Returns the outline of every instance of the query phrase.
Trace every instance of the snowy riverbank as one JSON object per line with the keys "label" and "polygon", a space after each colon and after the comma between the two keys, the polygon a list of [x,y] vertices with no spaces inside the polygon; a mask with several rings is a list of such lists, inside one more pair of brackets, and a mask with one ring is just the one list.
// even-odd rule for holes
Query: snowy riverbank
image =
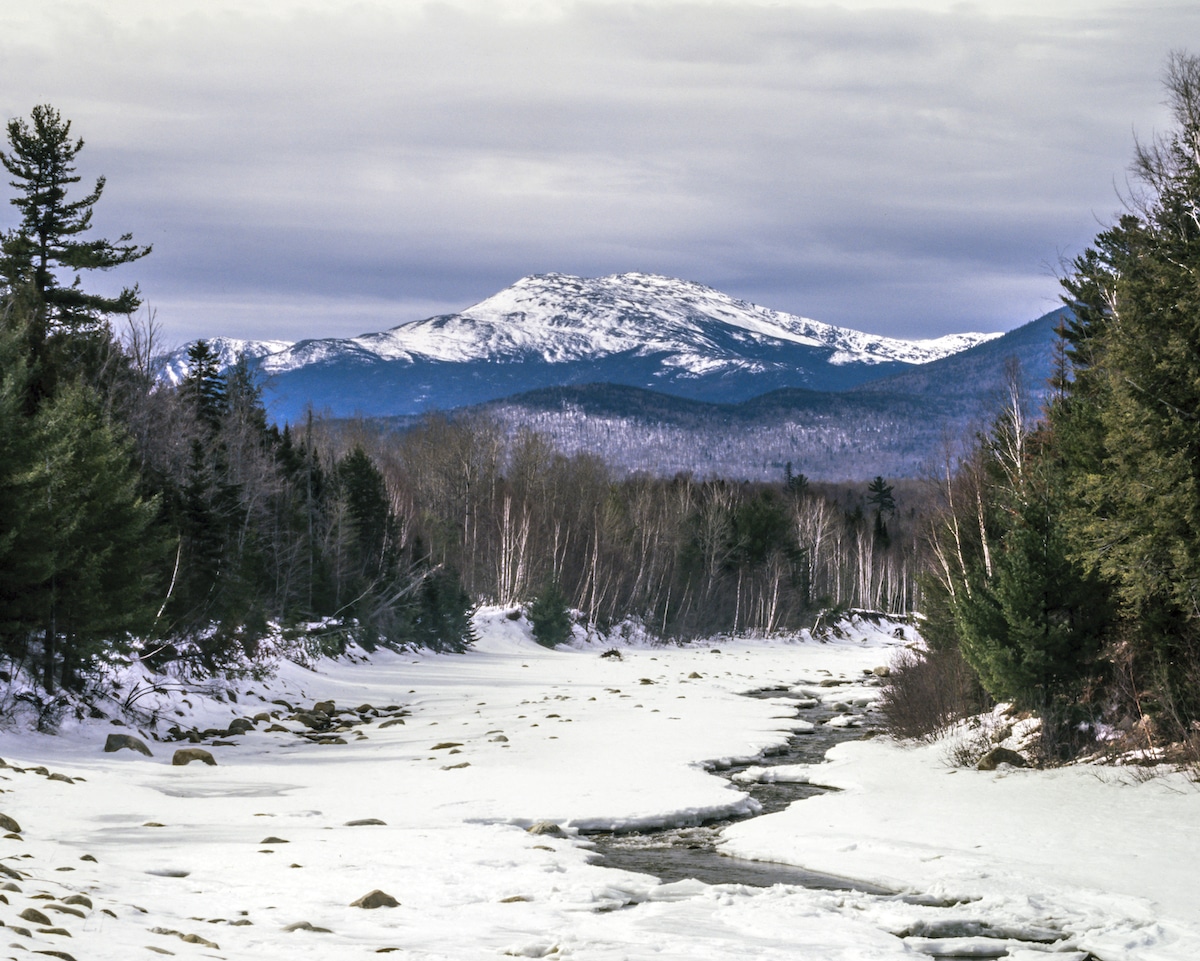
{"label": "snowy riverbank", "polygon": [[[1064,931],[1058,958],[1193,959],[1200,956],[1200,898],[1192,894],[1200,850],[1200,789],[1175,776],[1139,783],[1110,770],[954,772],[941,745],[908,749],[879,740],[841,746],[813,778],[846,789],[726,828],[728,850],[860,878],[933,899],[981,898],[954,909],[841,892],[672,884],[591,865],[576,830],[688,822],[754,808],[747,795],[704,767],[709,760],[752,757],[777,746],[805,723],[791,703],[738,696],[764,686],[803,687],[830,702],[849,698],[847,685],[821,687],[821,680],[857,682],[890,656],[895,625],[856,623],[840,641],[729,641],[686,648],[626,648],[622,658],[600,658],[601,648],[549,651],[534,645],[521,624],[484,611],[476,651],[461,656],[376,654],[369,663],[322,662],[317,673],[286,664],[275,678],[238,684],[235,703],[190,692],[162,696],[166,726],[226,727],[232,718],[273,711],[278,717],[211,749],[218,766],[170,766],[174,744],[147,741],[155,756],[102,752],[107,734],[128,729],[93,720],[53,736],[0,733],[0,811],[19,822],[21,834],[0,839],[0,864],[20,874],[0,911],[6,926],[0,941],[85,959],[123,959],[171,952],[180,957],[349,959],[387,952],[408,959],[465,959],[515,956],[593,959],[689,958],[890,959],[957,943],[925,940],[937,922],[975,918],[1019,934]],[[393,711],[346,731],[341,744],[314,744],[281,703],[306,707],[329,698],[340,708],[401,706],[409,712],[399,725]],[[400,906],[365,910],[348,905],[375,888],[389,893]],[[523,829],[545,819],[567,827],[568,836],[532,835]],[[44,926],[18,917],[33,906],[53,922]],[[1011,957],[1041,957],[1043,948],[1012,947]],[[84,894],[92,906],[63,903],[70,894]]]}

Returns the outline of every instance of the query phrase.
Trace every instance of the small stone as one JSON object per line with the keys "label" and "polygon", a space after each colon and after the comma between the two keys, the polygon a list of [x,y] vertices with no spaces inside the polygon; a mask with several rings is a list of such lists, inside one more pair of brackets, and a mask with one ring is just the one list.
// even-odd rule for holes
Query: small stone
{"label": "small stone", "polygon": [[49,774],[47,780],[63,782],[69,784],[73,784],[74,780],[66,775],[57,772]]}
{"label": "small stone", "polygon": [[526,829],[527,833],[535,835],[544,835],[562,837],[566,834],[557,823],[547,820],[543,820],[535,823]]}
{"label": "small stone", "polygon": [[448,741],[446,742],[440,742],[432,747],[431,750],[439,750],[450,749],[463,746],[461,742],[454,742]]}
{"label": "small stone", "polygon": [[93,907],[93,903],[87,896],[80,894],[74,894],[63,899],[63,903],[73,905],[80,905],[90,909]]}
{"label": "small stone", "polygon": [[198,748],[186,748],[175,751],[172,760],[172,766],[184,766],[193,761],[198,760],[209,766],[216,766],[217,763],[210,752],[206,750]]}
{"label": "small stone", "polygon": [[688,676],[689,679],[702,679],[702,675],[695,671],[692,671]]}
{"label": "small stone", "polygon": [[382,907],[395,907],[400,906],[398,901],[390,895],[378,889],[376,889],[361,897],[349,905],[352,907],[357,907],[367,909],[374,909]]}
{"label": "small stone", "polygon": [[313,707],[313,711],[317,713],[323,713],[327,715],[333,714],[336,711],[335,702],[331,700],[322,701],[316,702]]}
{"label": "small stone", "polygon": [[1015,751],[1002,747],[995,747],[986,753],[977,763],[976,768],[981,771],[994,771],[1001,764],[1008,764],[1015,767],[1025,767],[1027,763],[1024,757]]}
{"label": "small stone", "polygon": [[313,925],[307,921],[300,921],[283,927],[284,932],[292,932],[300,930],[321,933],[333,933],[330,929]]}
{"label": "small stone", "polygon": [[500,743],[506,743],[510,740],[505,735],[501,734],[490,739],[491,742]]}
{"label": "small stone", "polygon": [[198,935],[194,934],[182,935],[182,940],[186,943],[197,944],[219,950],[219,944],[209,941]]}
{"label": "small stone", "polygon": [[8,832],[19,834],[21,829],[17,821],[8,815],[0,814],[0,828]]}
{"label": "small stone", "polygon": [[104,752],[111,753],[124,749],[132,750],[147,756],[153,756],[151,751],[143,741],[133,735],[116,733],[112,733],[107,736],[104,748]]}
{"label": "small stone", "polygon": [[75,908],[59,904],[50,903],[46,905],[47,909],[61,913],[68,914],[81,918],[86,918],[85,913]]}
{"label": "small stone", "polygon": [[258,843],[263,845],[274,844],[284,844],[289,843],[287,840],[273,836],[269,836]]}
{"label": "small stone", "polygon": [[358,819],[345,822],[345,826],[386,826],[386,822],[376,818],[365,818],[363,819]]}
{"label": "small stone", "polygon": [[398,725],[405,725],[406,721],[402,718],[392,718],[383,722],[378,726],[382,729]]}
{"label": "small stone", "polygon": [[51,926],[53,927],[39,928],[37,933],[45,934],[69,937],[71,937],[70,932],[64,928]]}
{"label": "small stone", "polygon": [[519,895],[513,896],[501,899],[499,903],[512,903],[529,902],[531,899],[525,896]]}
{"label": "small stone", "polygon": [[442,766],[441,770],[455,770],[470,767],[470,762],[462,762],[455,764]]}

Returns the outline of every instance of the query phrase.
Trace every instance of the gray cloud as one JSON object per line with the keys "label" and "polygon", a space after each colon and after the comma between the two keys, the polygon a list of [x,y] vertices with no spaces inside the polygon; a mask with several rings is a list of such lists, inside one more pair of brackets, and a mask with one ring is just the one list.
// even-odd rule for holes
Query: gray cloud
{"label": "gray cloud", "polygon": [[1200,34],[1200,10],[1191,2],[1070,4],[1044,14],[1025,4],[671,2],[550,2],[519,7],[479,3],[283,2],[47,0],[35,10],[0,12],[0,112],[11,118],[47,100],[60,108],[87,141],[80,172],[110,178],[96,226],[155,244],[155,254],[104,283],[139,281],[170,338],[220,333],[293,338],[361,332],[468,305],[527,273],[555,270],[592,275],[640,269],[697,280],[766,305],[873,331],[913,336],[1011,327],[1055,306],[1057,259],[1080,251],[1115,209],[1133,139],[1167,126],[1158,79],[1164,56],[1183,37]]}

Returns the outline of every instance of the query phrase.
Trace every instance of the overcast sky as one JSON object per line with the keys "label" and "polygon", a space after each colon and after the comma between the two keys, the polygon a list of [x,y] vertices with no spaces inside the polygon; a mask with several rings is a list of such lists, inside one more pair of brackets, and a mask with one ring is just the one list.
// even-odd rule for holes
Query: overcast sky
{"label": "overcast sky", "polygon": [[[1200,38],[1200,4],[1193,0],[991,2],[568,0],[403,2],[399,0],[0,0],[0,115],[9,119],[51,102],[87,142],[77,162],[86,179],[105,174],[109,184],[96,212],[97,234],[154,244],[152,256],[103,278],[104,287],[137,281],[170,342],[215,335],[289,339],[356,334],[467,307],[529,273],[555,271],[590,276],[637,270],[699,281],[744,299],[839,325],[904,337],[1012,328],[1057,306],[1059,261],[1079,253],[1119,208],[1134,140],[1169,128],[1160,78],[1167,53]],[[17,210],[0,204],[0,228],[14,225]]]}

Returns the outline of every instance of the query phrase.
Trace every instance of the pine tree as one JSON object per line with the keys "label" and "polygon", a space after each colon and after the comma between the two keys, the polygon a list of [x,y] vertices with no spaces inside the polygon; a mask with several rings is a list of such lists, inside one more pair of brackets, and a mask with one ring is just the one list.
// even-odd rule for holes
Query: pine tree
{"label": "pine tree", "polygon": [[[19,194],[10,201],[21,212],[20,224],[3,238],[0,273],[9,287],[30,283],[47,310],[45,335],[56,330],[79,334],[103,324],[110,314],[132,314],[140,304],[137,288],[125,288],[114,298],[83,291],[77,271],[111,269],[146,256],[151,248],[133,245],[129,234],[122,235],[116,243],[101,239],[86,239],[82,236],[90,229],[94,205],[100,200],[106,181],[100,176],[91,192],[78,199],[68,200],[68,189],[83,178],[75,174],[74,160],[84,144],[83,139],[71,139],[70,124],[51,105],[34,106],[29,123],[18,117],[7,124],[8,151],[0,151],[0,162],[14,179],[10,182]],[[73,282],[63,283],[57,271],[77,272]]]}
{"label": "pine tree", "polygon": [[876,476],[868,485],[868,503],[875,506],[874,536],[877,543],[884,547],[889,545],[890,539],[884,515],[890,517],[894,515],[896,508],[893,486],[886,483],[882,476]]}
{"label": "pine tree", "polygon": [[198,340],[189,346],[187,353],[188,361],[188,371],[181,385],[181,394],[201,425],[213,436],[218,433],[229,407],[226,380],[220,369],[219,357],[206,340]]}
{"label": "pine tree", "polygon": [[1113,652],[1131,669],[1141,690],[1141,709],[1155,712],[1179,731],[1200,714],[1200,419],[1200,291],[1194,278],[1200,270],[1200,58],[1177,53],[1168,60],[1165,82],[1176,128],[1153,144],[1137,144],[1134,171],[1144,191],[1130,211],[1098,236],[1092,248],[1076,260],[1064,286],[1076,319],[1067,331],[1073,379],[1061,403],[1052,410],[1052,419],[1071,456],[1071,540],[1074,554],[1109,584],[1120,605],[1122,644]]}
{"label": "pine tree", "polygon": [[544,646],[553,647],[570,639],[572,626],[572,621],[566,596],[557,580],[550,580],[534,599],[529,608],[529,615],[535,639]]}
{"label": "pine tree", "polygon": [[9,312],[0,328],[0,650],[19,660],[24,659],[30,633],[38,623],[35,597],[41,585],[48,580],[52,567],[51,559],[45,540],[32,522],[36,495],[32,481],[31,470],[37,451],[34,445],[32,419],[26,411],[27,391],[32,376],[24,346],[24,318],[9,304]]}
{"label": "pine tree", "polygon": [[150,589],[163,556],[161,536],[156,533],[157,503],[142,498],[132,456],[132,443],[122,428],[106,420],[94,391],[72,383],[43,405],[32,424],[32,442],[36,451],[27,480],[33,496],[30,521],[51,561],[48,576],[36,589],[36,606],[40,620],[43,656],[43,685],[50,691],[58,681],[71,687],[88,660],[124,635],[150,627],[154,609]]}

